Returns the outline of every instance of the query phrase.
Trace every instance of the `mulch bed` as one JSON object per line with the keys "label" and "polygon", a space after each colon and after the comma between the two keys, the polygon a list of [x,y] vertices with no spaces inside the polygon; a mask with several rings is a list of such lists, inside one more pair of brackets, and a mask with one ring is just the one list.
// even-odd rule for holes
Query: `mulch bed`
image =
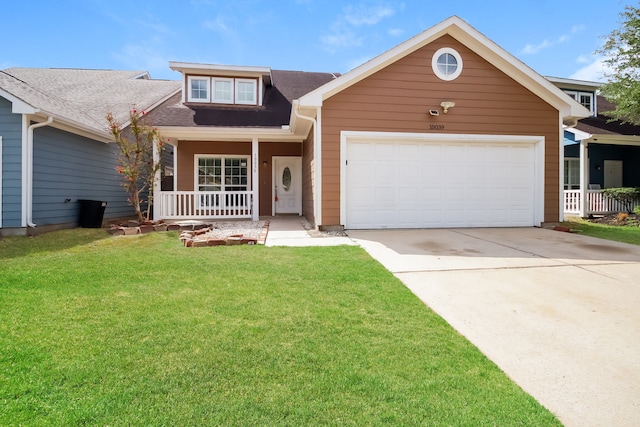
{"label": "mulch bed", "polygon": [[620,212],[622,213],[618,213],[603,215],[593,215],[587,218],[588,222],[617,226],[640,226],[640,215],[633,213]]}

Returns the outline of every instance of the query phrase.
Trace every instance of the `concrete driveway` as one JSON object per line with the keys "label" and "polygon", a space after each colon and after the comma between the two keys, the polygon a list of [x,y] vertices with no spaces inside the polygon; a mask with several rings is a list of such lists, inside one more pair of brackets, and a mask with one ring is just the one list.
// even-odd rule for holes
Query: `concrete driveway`
{"label": "concrete driveway", "polygon": [[525,390],[559,417],[566,426],[640,426],[640,247],[544,229],[522,228],[518,229],[461,229],[350,231],[349,235],[393,273],[422,300],[474,344]]}

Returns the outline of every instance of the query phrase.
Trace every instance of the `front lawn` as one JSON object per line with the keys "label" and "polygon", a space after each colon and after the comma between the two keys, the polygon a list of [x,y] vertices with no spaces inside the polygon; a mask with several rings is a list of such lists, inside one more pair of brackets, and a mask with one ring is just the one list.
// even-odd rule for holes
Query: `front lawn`
{"label": "front lawn", "polygon": [[503,372],[423,304],[394,277],[358,247],[304,248],[229,247],[183,248],[174,232],[125,237],[107,237],[102,230],[69,230],[28,238],[0,239],[0,425],[56,426],[69,425],[149,426],[258,425],[299,426],[303,425],[560,426],[556,418],[506,377]]}
{"label": "front lawn", "polygon": [[580,218],[572,218],[564,224],[578,233],[594,237],[631,244],[640,245],[640,228],[636,225],[615,225],[594,223]]}

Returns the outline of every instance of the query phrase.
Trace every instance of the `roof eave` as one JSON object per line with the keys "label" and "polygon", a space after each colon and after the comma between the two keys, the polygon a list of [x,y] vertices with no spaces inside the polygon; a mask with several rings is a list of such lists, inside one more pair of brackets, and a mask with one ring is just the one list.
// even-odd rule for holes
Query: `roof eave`
{"label": "roof eave", "polygon": [[39,110],[21,99],[10,93],[0,88],[0,96],[8,100],[12,105],[12,113],[17,114],[36,114]]}
{"label": "roof eave", "polygon": [[259,141],[280,142],[299,142],[303,141],[304,137],[293,132],[287,127],[279,128],[250,128],[228,127],[194,127],[172,126],[157,126],[160,133],[164,138],[172,138],[176,140],[203,141],[251,141],[256,137]]}

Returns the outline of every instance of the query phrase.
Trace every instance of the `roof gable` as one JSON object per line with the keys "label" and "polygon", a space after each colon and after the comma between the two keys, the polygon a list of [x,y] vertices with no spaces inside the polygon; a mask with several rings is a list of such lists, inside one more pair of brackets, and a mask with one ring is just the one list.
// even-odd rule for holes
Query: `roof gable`
{"label": "roof gable", "polygon": [[586,117],[590,114],[584,107],[572,100],[558,88],[513,56],[483,35],[457,16],[453,16],[378,56],[329,83],[299,98],[299,107],[320,107],[325,100],[428,44],[447,34],[453,37],[500,70],[552,106],[559,110],[565,122],[574,124],[577,119]]}

